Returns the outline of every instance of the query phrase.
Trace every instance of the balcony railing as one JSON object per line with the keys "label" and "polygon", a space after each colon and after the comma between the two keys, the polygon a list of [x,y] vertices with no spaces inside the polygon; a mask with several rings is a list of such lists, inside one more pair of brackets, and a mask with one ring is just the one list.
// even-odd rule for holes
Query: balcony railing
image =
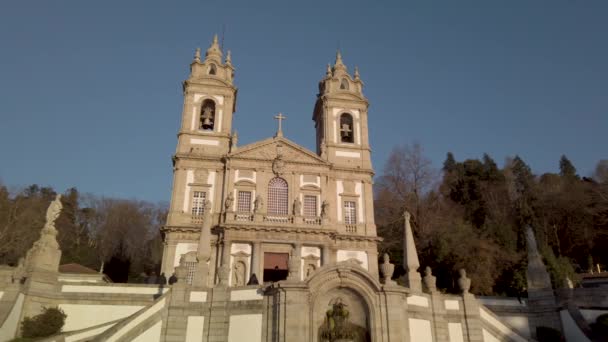
{"label": "balcony railing", "polygon": [[307,225],[321,225],[322,223],[322,218],[320,217],[303,217],[303,223]]}
{"label": "balcony railing", "polygon": [[234,215],[234,219],[235,221],[246,222],[252,222],[254,219],[253,214],[249,213],[235,213]]}
{"label": "balcony railing", "polygon": [[265,215],[263,219],[264,222],[279,223],[293,223],[293,216],[287,215]]}
{"label": "balcony railing", "polygon": [[202,213],[201,215],[192,214],[194,215],[191,215],[191,223],[196,224],[202,224],[203,222],[203,217]]}
{"label": "balcony railing", "polygon": [[348,233],[357,233],[357,225],[355,224],[346,224],[345,227],[345,231]]}

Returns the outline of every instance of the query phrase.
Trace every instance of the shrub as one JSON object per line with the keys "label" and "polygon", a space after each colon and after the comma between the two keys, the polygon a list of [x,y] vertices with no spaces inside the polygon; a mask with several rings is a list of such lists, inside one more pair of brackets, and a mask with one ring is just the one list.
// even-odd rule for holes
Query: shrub
{"label": "shrub", "polygon": [[45,337],[53,335],[60,332],[65,322],[66,314],[61,310],[57,308],[44,308],[42,313],[31,318],[26,317],[22,323],[22,336],[26,338],[39,337]]}

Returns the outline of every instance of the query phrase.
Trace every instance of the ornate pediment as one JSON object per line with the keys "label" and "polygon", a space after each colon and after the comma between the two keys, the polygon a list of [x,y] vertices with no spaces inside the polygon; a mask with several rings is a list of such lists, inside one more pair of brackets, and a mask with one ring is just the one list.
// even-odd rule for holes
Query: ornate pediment
{"label": "ornate pediment", "polygon": [[241,159],[249,159],[273,162],[273,168],[281,169],[286,164],[297,163],[325,165],[328,163],[311,151],[294,143],[283,137],[276,137],[240,147],[237,151],[229,155],[230,158]]}

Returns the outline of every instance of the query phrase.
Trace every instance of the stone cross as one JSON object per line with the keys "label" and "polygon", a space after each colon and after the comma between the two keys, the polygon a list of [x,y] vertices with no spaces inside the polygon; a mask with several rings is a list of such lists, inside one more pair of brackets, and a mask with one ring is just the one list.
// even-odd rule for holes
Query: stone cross
{"label": "stone cross", "polygon": [[282,115],[282,113],[277,114],[274,118],[278,120],[278,130],[276,135],[277,137],[281,137],[283,136],[282,131],[282,120],[286,119],[286,117]]}

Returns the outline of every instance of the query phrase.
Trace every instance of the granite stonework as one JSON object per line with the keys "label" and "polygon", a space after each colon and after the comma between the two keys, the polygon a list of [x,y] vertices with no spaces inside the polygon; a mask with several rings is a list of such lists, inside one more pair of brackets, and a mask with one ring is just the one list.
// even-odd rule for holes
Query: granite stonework
{"label": "granite stonework", "polygon": [[64,332],[45,341],[88,341],[257,342],[356,342],[371,341],[454,342],[533,341],[537,326],[552,327],[563,331],[569,342],[590,338],[589,324],[608,308],[605,288],[553,290],[537,250],[533,234],[528,233],[530,294],[528,299],[477,297],[469,292],[471,280],[463,269],[458,280],[460,296],[440,293],[430,267],[421,272],[409,213],[404,212],[404,263],[408,271],[402,279],[393,279],[394,266],[387,254],[379,265],[373,202],[371,151],[368,134],[368,101],[362,94],[363,85],[357,68],[351,76],[339,53],[319,84],[319,91],[313,113],[316,132],[316,151],[311,151],[283,137],[284,114],[277,115],[278,127],[275,137],[239,147],[237,133],[231,128],[237,93],[230,52],[225,58],[216,37],[203,58],[197,48],[189,77],[184,83],[184,104],[177,149],[173,159],[174,181],[169,215],[162,231],[164,238],[162,274],[178,281],[168,285],[112,284],[102,275],[59,272],[60,253],[54,222],[62,207],[58,197],[50,206],[41,236],[17,267],[0,266],[0,342],[19,336],[22,319],[38,314],[43,307],[60,307],[67,315]]}

